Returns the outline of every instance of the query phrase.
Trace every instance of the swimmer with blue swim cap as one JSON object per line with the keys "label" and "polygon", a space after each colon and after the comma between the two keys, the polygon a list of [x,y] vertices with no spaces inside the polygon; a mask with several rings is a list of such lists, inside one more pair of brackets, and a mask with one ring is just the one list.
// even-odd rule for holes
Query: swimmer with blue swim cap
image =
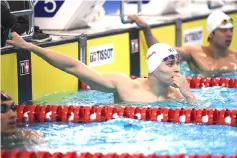
{"label": "swimmer with blue swim cap", "polygon": [[74,76],[78,78],[86,84],[90,86],[92,89],[114,94],[114,100],[116,103],[121,102],[140,102],[147,103],[167,100],[172,99],[187,99],[192,101],[196,100],[190,89],[185,77],[179,73],[180,69],[180,57],[174,48],[166,44],[162,43],[158,43],[149,48],[147,55],[147,60],[149,73],[148,78],[138,78],[133,80],[128,76],[122,73],[114,72],[101,72],[94,69],[86,65],[77,59],[59,52],[44,48],[42,48],[26,41],[16,33],[12,33],[12,39],[7,41],[11,45],[29,50],[37,55],[53,66]]}

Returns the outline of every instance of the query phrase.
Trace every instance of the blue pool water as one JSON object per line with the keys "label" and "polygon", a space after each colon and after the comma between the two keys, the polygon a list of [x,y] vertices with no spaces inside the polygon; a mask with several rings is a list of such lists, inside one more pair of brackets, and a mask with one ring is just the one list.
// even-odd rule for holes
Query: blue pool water
{"label": "blue pool water", "polygon": [[[186,76],[195,77],[199,76],[200,77],[212,77],[210,76],[204,76],[201,74],[196,74],[191,71],[190,70],[187,63],[185,62],[183,62],[180,67],[181,74],[185,75]],[[218,76],[211,76],[214,77],[220,77],[229,78],[236,79],[237,77],[237,71],[231,71],[233,72],[229,72],[223,73]]]}
{"label": "blue pool water", "polygon": [[126,152],[131,154],[136,153],[140,153],[147,154],[152,153],[161,154],[165,153],[170,154],[175,154],[179,153],[190,154],[192,153],[197,154],[209,153],[210,154],[222,154],[229,155],[237,153],[237,148],[236,144],[237,140],[237,128],[229,126],[211,125],[179,124],[136,120],[123,118],[122,118],[100,123],[76,124],[72,123],[51,123],[35,124],[30,126],[30,129],[37,130],[44,134],[44,141],[39,145],[28,144],[27,149],[37,151],[41,150],[53,152],[59,151],[62,152],[72,151],[83,152],[89,152],[93,153],[98,152],[107,153],[111,152],[122,153]]}
{"label": "blue pool water", "polygon": [[[122,152],[133,153],[141,153],[145,154],[154,153],[160,154],[164,153],[171,154],[179,153],[190,154],[201,154],[205,153],[214,154],[222,154],[229,155],[237,153],[237,148],[236,144],[237,140],[237,128],[229,126],[217,125],[178,124],[135,120],[125,118],[121,118],[100,123],[92,123],[84,124],[80,123],[76,124],[72,123],[46,123],[29,125],[28,128],[34,130],[38,130],[45,135],[43,141],[40,145],[25,144],[29,150],[44,150],[52,152],[60,151],[61,152],[71,151],[84,152],[101,152],[106,153],[111,152],[124,153]],[[182,107],[186,108],[191,106],[197,108],[204,108],[213,107],[219,109],[225,108],[232,109],[237,109],[237,88],[212,87],[210,88],[196,89],[192,89],[193,93],[199,98],[199,103],[195,105],[191,105],[185,101],[171,101],[149,104],[151,106],[158,106],[162,107],[166,106],[175,108],[176,107]],[[113,104],[113,95],[92,90],[88,91],[70,92],[53,93],[55,94],[42,97],[35,101],[37,103],[42,103],[68,105],[109,105]],[[124,103],[123,105],[134,105],[133,103]],[[139,106],[143,106],[148,104],[135,104]]]}

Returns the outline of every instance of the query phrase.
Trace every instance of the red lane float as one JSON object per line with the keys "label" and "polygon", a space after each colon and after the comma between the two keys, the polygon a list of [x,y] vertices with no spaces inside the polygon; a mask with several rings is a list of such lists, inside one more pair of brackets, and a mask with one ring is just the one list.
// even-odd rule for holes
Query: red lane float
{"label": "red lane float", "polygon": [[187,155],[183,154],[176,154],[172,155],[164,154],[160,155],[154,154],[145,155],[140,153],[136,154],[132,154],[124,153],[121,154],[111,153],[104,154],[99,152],[93,154],[88,152],[78,154],[75,152],[69,152],[65,153],[57,152],[51,153],[44,151],[35,152],[31,151],[26,151],[10,150],[12,151],[6,150],[1,150],[1,157],[4,158],[51,158],[98,158],[237,158],[237,155],[235,154],[228,156],[220,154],[213,155],[211,154],[191,154]]}
{"label": "red lane float", "polygon": [[17,122],[22,123],[29,122],[27,123],[38,122],[53,122],[57,121],[68,122],[80,123],[99,122],[117,118],[120,117],[143,120],[152,121],[166,122],[183,123],[193,123],[210,125],[217,124],[224,125],[237,126],[237,110],[222,109],[220,110],[209,108],[211,109],[198,109],[190,108],[186,109],[182,108],[178,108],[174,109],[165,107],[149,107],[127,106],[118,106],[120,107],[112,106],[72,106],[64,105],[66,106],[52,105],[42,105],[44,106],[36,105],[18,105],[17,110]]}
{"label": "red lane float", "polygon": [[[198,77],[194,78],[188,77],[186,78],[190,86],[190,88],[202,88],[206,87],[221,86],[231,88],[237,88],[237,79],[223,78],[208,78]],[[91,89],[90,86],[86,85],[84,82],[80,82],[80,88],[85,90],[89,90]],[[138,77],[134,76],[131,76],[132,79],[136,79]]]}

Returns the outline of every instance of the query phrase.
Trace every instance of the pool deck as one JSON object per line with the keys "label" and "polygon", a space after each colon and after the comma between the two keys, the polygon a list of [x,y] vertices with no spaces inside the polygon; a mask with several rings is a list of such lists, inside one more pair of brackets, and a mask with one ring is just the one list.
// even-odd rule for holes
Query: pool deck
{"label": "pool deck", "polygon": [[[65,30],[67,31],[61,30],[44,30],[45,33],[53,35],[52,36],[54,41],[71,38],[81,35],[82,33],[86,34],[90,36],[91,35],[99,34],[107,32],[112,32],[120,30],[125,30],[131,28],[137,27],[136,23],[130,24],[132,23],[124,24],[122,23],[119,15],[112,15],[110,16],[106,15],[99,20],[89,23],[89,27],[75,30]],[[176,14],[171,14],[167,15],[157,16],[152,15],[152,16],[145,15],[141,16],[148,24],[153,25],[166,24],[164,23],[173,22],[179,18],[183,20],[188,19],[194,19],[200,17],[205,17],[209,14],[216,9],[210,10],[209,10],[206,4],[193,4],[188,7],[182,8],[177,9],[178,13]],[[236,11],[237,9],[237,2],[236,4],[232,4],[223,6],[221,9],[222,11],[227,12]],[[200,11],[200,8],[202,8],[202,11]]]}

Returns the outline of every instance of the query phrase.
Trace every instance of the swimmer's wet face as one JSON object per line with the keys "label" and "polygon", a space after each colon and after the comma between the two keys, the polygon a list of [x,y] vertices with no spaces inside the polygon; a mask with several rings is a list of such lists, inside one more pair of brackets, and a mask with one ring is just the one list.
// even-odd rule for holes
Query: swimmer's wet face
{"label": "swimmer's wet face", "polygon": [[232,41],[233,35],[233,28],[217,28],[215,31],[215,33],[211,35],[212,42],[216,45],[223,48],[228,48],[230,45]]}
{"label": "swimmer's wet face", "polygon": [[16,127],[16,106],[12,100],[7,101],[1,102],[1,132],[6,132],[12,130]]}
{"label": "swimmer's wet face", "polygon": [[163,83],[167,85],[172,85],[173,83],[173,82],[172,78],[177,74],[180,72],[180,68],[181,56],[178,54],[174,55],[172,54],[164,58],[162,62],[154,72],[157,77],[158,80]]}
{"label": "swimmer's wet face", "polygon": [[6,93],[2,92],[1,93],[1,132],[7,132],[12,130],[15,129],[16,125],[16,106],[14,102]]}
{"label": "swimmer's wet face", "polygon": [[233,19],[232,19],[227,15],[224,13],[220,11],[214,11],[208,16],[207,21],[207,29],[209,36],[209,38],[208,36],[210,42],[217,47],[221,48],[225,48],[225,49],[229,47],[231,43],[233,35],[233,27],[234,27],[233,23]]}
{"label": "swimmer's wet face", "polygon": [[231,19],[226,19],[222,20],[221,24],[218,25],[217,29],[215,29],[215,32],[212,37],[213,42],[217,45],[222,47],[227,48],[229,47],[232,41],[233,35],[233,27],[229,28],[223,28],[220,26],[224,26],[228,24],[233,24],[233,20]]}

